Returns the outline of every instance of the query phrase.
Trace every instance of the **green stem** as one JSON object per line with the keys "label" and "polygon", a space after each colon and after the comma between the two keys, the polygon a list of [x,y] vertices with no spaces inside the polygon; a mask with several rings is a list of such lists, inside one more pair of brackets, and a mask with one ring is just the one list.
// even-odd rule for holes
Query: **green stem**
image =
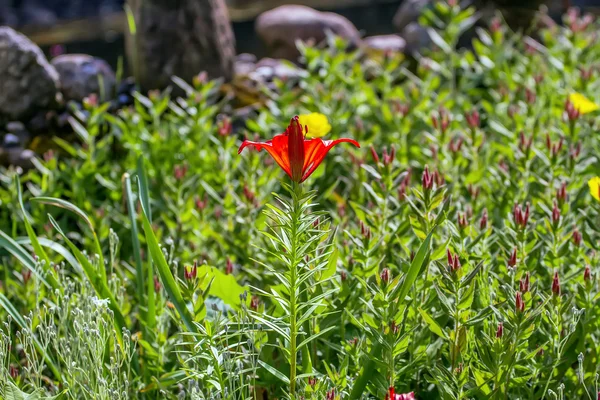
{"label": "green stem", "polygon": [[300,216],[300,199],[302,192],[301,185],[293,181],[292,186],[292,226],[291,239],[290,272],[290,377],[290,394],[292,399],[295,399],[296,386],[297,354],[297,310],[296,297],[298,293],[297,282],[297,272],[298,262],[297,258],[298,238],[298,228]]}

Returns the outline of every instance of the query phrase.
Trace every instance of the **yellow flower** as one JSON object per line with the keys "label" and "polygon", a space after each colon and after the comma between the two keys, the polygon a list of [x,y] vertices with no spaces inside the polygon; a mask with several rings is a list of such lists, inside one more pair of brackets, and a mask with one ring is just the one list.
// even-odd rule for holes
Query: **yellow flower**
{"label": "yellow flower", "polygon": [[571,93],[569,96],[569,100],[573,105],[576,110],[581,114],[586,114],[598,110],[600,107],[595,103],[591,101],[581,94],[579,93]]}
{"label": "yellow flower", "polygon": [[590,190],[591,195],[597,200],[600,201],[600,177],[597,176],[592,178],[588,181],[588,183]]}
{"label": "yellow flower", "polygon": [[319,138],[324,136],[331,131],[331,127],[326,116],[320,113],[312,112],[314,113],[299,115],[299,122],[302,127],[308,126],[308,132],[306,136],[310,138]]}

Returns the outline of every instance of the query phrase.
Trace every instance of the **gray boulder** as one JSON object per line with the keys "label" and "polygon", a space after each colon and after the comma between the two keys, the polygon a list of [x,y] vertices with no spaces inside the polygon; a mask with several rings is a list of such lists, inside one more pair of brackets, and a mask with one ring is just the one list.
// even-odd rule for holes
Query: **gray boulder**
{"label": "gray boulder", "polygon": [[37,110],[50,108],[56,103],[59,81],[57,71],[47,60],[39,47],[23,35],[8,27],[0,27],[0,116],[10,120],[22,120],[34,114]]}
{"label": "gray boulder", "polygon": [[364,47],[368,49],[377,50],[385,52],[404,52],[406,45],[406,41],[401,37],[397,35],[389,34],[391,35],[380,35],[363,38]]}
{"label": "gray boulder", "polygon": [[115,91],[116,81],[115,75],[109,64],[104,60],[87,55],[81,54],[66,54],[55,58],[50,62],[56,69],[59,74],[61,90],[65,99],[70,100],[81,101],[91,94],[103,95],[102,100],[107,100],[111,98]]}
{"label": "gray boulder", "polygon": [[318,43],[326,39],[326,32],[329,31],[345,39],[355,46],[359,45],[361,41],[360,35],[357,29],[347,18],[332,12],[321,12],[306,6],[296,5],[284,5],[263,13],[257,18],[255,28],[258,35],[266,45],[270,56],[274,58],[281,58],[296,61],[299,55],[296,45],[297,39],[306,42],[313,41]]}
{"label": "gray boulder", "polygon": [[430,0],[404,0],[396,13],[393,18],[393,24],[397,31],[400,32],[412,22],[417,22],[420,15],[423,9],[431,4],[433,2]]}

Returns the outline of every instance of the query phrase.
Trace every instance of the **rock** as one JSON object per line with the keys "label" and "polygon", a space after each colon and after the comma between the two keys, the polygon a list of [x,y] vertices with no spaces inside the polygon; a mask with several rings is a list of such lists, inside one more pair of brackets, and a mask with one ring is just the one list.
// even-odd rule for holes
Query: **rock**
{"label": "rock", "polygon": [[25,126],[22,122],[18,121],[13,121],[6,124],[6,130],[11,133],[19,133],[26,130]]}
{"label": "rock", "polygon": [[263,13],[257,18],[255,28],[258,35],[266,45],[271,57],[296,61],[299,55],[295,40],[322,42],[326,37],[326,32],[329,31],[345,39],[355,46],[359,45],[361,41],[360,35],[357,29],[347,18],[332,12],[321,12],[306,6],[296,5],[284,5]]}
{"label": "rock", "polygon": [[284,80],[294,79],[298,79],[305,75],[305,71],[286,60],[281,60],[270,58],[263,58],[256,64],[256,68],[250,75],[254,80],[265,82],[270,82],[276,79]]}
{"label": "rock", "polygon": [[406,45],[405,51],[410,54],[421,51],[422,49],[430,47],[432,43],[431,39],[426,29],[417,22],[412,22],[405,27],[400,35],[405,39]]}
{"label": "rock", "polygon": [[24,144],[28,142],[30,138],[30,135],[24,124],[18,121],[11,121],[6,126],[6,131],[9,133],[5,137],[5,142],[9,134],[17,138],[20,144]]}
{"label": "rock", "polygon": [[7,133],[3,138],[2,147],[8,149],[19,147],[22,145],[21,140],[15,135],[11,133]]}
{"label": "rock", "polygon": [[235,75],[246,75],[250,73],[256,69],[256,56],[252,54],[246,53],[242,53],[237,56],[235,62]]}
{"label": "rock", "polygon": [[94,93],[98,95],[104,95],[103,101],[107,100],[113,96],[115,90],[116,82],[115,74],[109,64],[104,60],[87,55],[81,54],[66,54],[55,58],[50,62],[56,69],[60,77],[60,86],[65,100],[70,100],[81,101],[86,97]]}
{"label": "rock", "polygon": [[147,0],[141,1],[127,0],[136,21],[137,31],[135,35],[128,34],[126,41],[129,64],[133,67],[134,73],[143,90],[161,89],[171,85],[173,76],[177,76],[189,83],[202,71],[206,71],[210,78],[224,78],[229,81],[234,75],[235,41],[225,0],[212,0],[208,1],[188,0],[171,1],[167,0]]}
{"label": "rock", "polygon": [[431,4],[433,0],[404,0],[396,13],[393,18],[393,24],[399,33],[412,22],[417,22],[420,15],[423,9]]}
{"label": "rock", "polygon": [[385,52],[404,52],[406,45],[406,41],[401,37],[397,35],[389,34],[391,35],[381,35],[368,37],[364,38],[363,42],[365,47],[369,49],[378,50]]}
{"label": "rock", "polygon": [[55,105],[58,91],[58,74],[54,67],[50,65],[39,47],[27,38],[8,27],[0,27],[0,115],[10,120],[20,120],[34,114],[36,110],[49,108]]}

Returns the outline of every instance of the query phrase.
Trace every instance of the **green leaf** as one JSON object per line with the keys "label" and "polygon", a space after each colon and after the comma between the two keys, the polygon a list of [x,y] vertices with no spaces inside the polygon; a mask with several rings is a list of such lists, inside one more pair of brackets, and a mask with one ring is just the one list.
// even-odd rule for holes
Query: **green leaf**
{"label": "green leaf", "polygon": [[36,263],[32,256],[21,246],[9,236],[0,229],[0,247],[5,249],[22,263],[25,267],[31,271],[33,275],[45,285],[45,286],[50,287],[50,285],[38,270],[36,267]]}
{"label": "green leaf", "polygon": [[421,315],[427,324],[430,330],[441,338],[448,339],[447,335],[446,334],[436,321],[424,310],[422,308],[418,308],[418,310]]}
{"label": "green leaf", "polygon": [[[245,292],[249,291],[249,287],[244,287],[238,284],[234,275],[230,274],[228,275],[217,269],[206,265],[198,266],[198,277],[203,278],[206,283],[204,289],[208,288],[208,294],[219,298],[235,309],[239,310],[241,306],[241,300],[240,296]],[[209,287],[208,284],[209,282],[212,282]]]}
{"label": "green leaf", "polygon": [[14,182],[17,193],[17,197],[19,204],[19,206],[23,214],[25,227],[35,254],[43,260],[44,270],[48,279],[49,284],[55,289],[59,289],[62,294],[63,292],[63,287],[58,282],[55,270],[52,268],[52,264],[48,256],[43,248],[40,244],[36,235],[29,221],[29,217],[23,205],[22,194],[19,176],[15,174]]}
{"label": "green leaf", "polygon": [[291,384],[290,383],[290,379],[278,370],[262,361],[263,360],[258,360],[258,363],[265,369],[273,375],[279,379],[287,385]]}
{"label": "green leaf", "polygon": [[430,244],[433,233],[433,229],[427,236],[421,245],[408,271],[405,275],[401,285],[397,285],[392,292],[392,297],[397,298],[400,303],[404,302],[404,301],[416,279],[424,264],[428,260],[428,256],[430,251]]}
{"label": "green leaf", "polygon": [[65,209],[74,213],[79,217],[90,227],[93,236],[96,249],[96,253],[99,258],[99,264],[101,267],[99,269],[103,279],[106,284],[106,273],[104,265],[104,261],[102,249],[94,228],[93,224],[85,212],[83,212],[80,208],[76,206],[71,203],[61,199],[48,197],[36,197],[31,199],[31,202],[38,202],[43,204],[50,205]]}
{"label": "green leaf", "polygon": [[198,333],[196,326],[179,289],[178,285],[173,276],[170,268],[161,249],[152,229],[145,206],[142,204],[142,212],[143,227],[145,234],[148,248],[167,294],[177,310],[184,324],[190,333]]}

